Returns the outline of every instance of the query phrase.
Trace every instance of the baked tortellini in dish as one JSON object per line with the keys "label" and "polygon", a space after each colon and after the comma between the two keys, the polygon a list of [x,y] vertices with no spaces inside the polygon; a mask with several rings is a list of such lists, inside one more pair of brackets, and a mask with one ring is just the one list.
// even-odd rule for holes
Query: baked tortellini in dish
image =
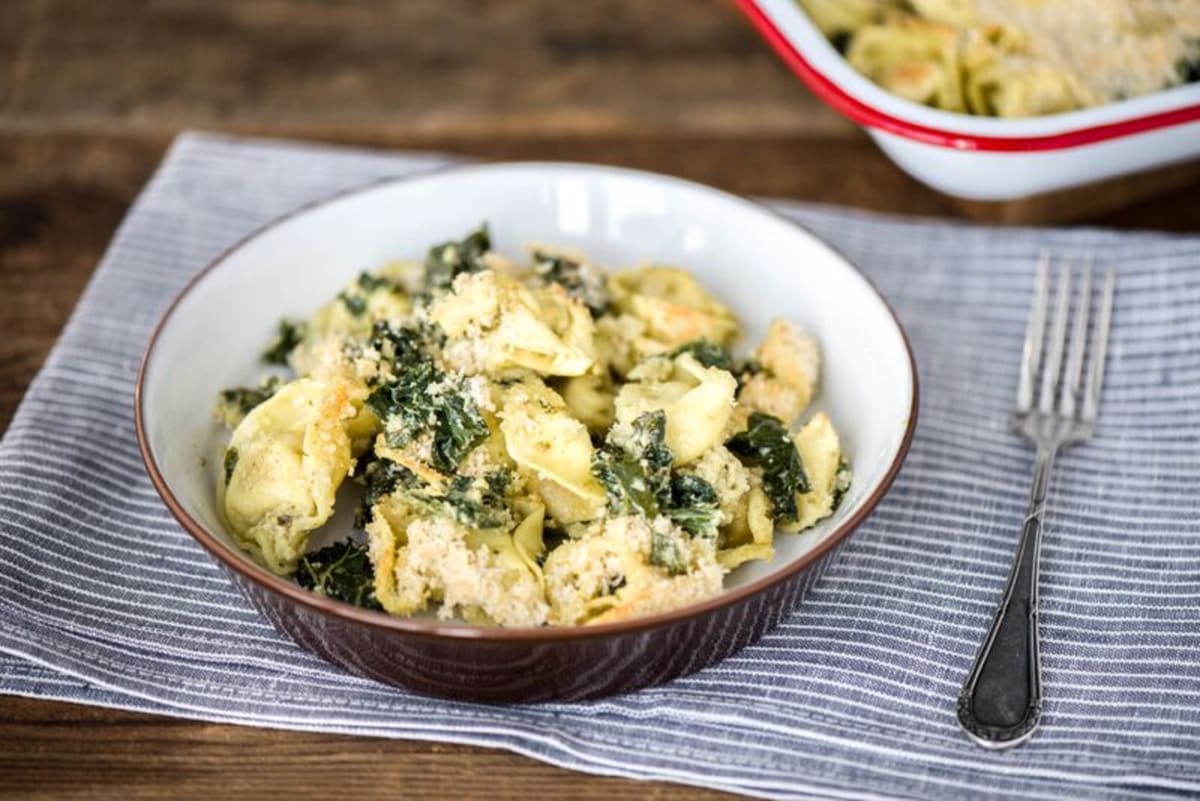
{"label": "baked tortellini in dish", "polygon": [[951,111],[1002,117],[1023,117],[1069,111],[1138,96],[1200,79],[1200,4],[1194,0],[799,0],[801,5],[856,70],[884,88],[908,100]]}
{"label": "baked tortellini in dish", "polygon": [[[401,616],[430,614],[485,625],[530,627],[599,624],[662,612],[720,594],[726,574],[747,561],[773,559],[776,537],[807,529],[834,513],[852,478],[830,415],[806,413],[820,381],[820,343],[793,322],[775,319],[762,342],[735,360],[742,330],[735,315],[686,270],[658,264],[607,273],[578,252],[535,244],[521,263],[493,252],[486,226],[457,241],[434,246],[423,263],[397,262],[360,275],[306,321],[282,321],[263,358],[276,368],[256,387],[226,389],[218,398],[216,419],[232,430],[218,480],[218,501],[233,539],[266,568],[329,598]],[[355,532],[342,542],[312,549],[313,534],[329,524],[336,503],[355,504]]]}

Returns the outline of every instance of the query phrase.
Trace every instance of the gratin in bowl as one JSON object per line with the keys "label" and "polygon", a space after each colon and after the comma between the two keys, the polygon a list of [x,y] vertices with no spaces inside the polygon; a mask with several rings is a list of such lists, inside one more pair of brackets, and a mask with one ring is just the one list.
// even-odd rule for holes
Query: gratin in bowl
{"label": "gratin in bowl", "polygon": [[1037,117],[1004,119],[944,111],[908,101],[883,89],[856,71],[826,38],[795,0],[737,0],[737,4],[788,66],[825,102],[862,126],[889,157],[913,177],[942,192],[965,199],[987,201],[1009,200],[1061,190],[1200,158],[1200,82],[1086,109]]}
{"label": "gratin in bowl", "polygon": [[[821,573],[831,554],[883,498],[907,452],[917,414],[917,377],[908,341],[891,309],[861,273],[816,237],[762,206],[716,190],[670,177],[600,166],[534,163],[469,166],[368,186],[301,209],[257,231],[226,252],[194,278],[167,311],[150,340],[138,379],[135,412],[140,449],[152,482],[177,520],[223,566],[254,607],[302,646],[356,674],[430,694],[489,701],[579,699],[635,690],[704,668],[756,640],[786,614]],[[819,337],[824,351],[822,386],[813,408],[829,411],[856,477],[836,514],[801,535],[777,534],[774,562],[745,564],[727,576],[725,591],[715,598],[659,615],[610,624],[570,628],[489,628],[427,618],[400,618],[323,598],[261,568],[233,544],[216,503],[220,455],[228,436],[212,418],[216,394],[223,388],[255,383],[264,371],[258,357],[281,317],[306,317],[360,271],[398,259],[422,259],[429,245],[459,237],[482,221],[489,222],[496,251],[515,256],[531,241],[581,248],[597,263],[613,269],[649,261],[686,267],[740,316],[749,341],[758,341],[775,315],[803,325]],[[353,490],[344,486],[326,541],[349,534]]]}

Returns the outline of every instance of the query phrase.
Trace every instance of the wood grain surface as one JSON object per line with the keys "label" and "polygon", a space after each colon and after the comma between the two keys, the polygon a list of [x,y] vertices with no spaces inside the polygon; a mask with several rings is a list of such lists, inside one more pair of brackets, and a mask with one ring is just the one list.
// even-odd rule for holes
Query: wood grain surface
{"label": "wood grain surface", "polygon": [[[4,428],[60,330],[118,222],[175,134],[189,128],[389,147],[433,149],[490,159],[568,159],[635,166],[688,177],[742,193],[783,196],[906,213],[1014,218],[1031,215],[1113,226],[1200,231],[1200,169],[1173,167],[1133,190],[1121,183],[1007,208],[965,206],[919,186],[887,161],[860,131],[806,93],[725,0],[494,0],[384,0],[334,3],[303,0],[3,0],[0,4],[0,431]],[[517,756],[487,749],[250,729],[14,698],[0,698],[0,796],[7,798],[258,798],[283,792],[294,798],[717,798],[717,793],[568,772]]]}

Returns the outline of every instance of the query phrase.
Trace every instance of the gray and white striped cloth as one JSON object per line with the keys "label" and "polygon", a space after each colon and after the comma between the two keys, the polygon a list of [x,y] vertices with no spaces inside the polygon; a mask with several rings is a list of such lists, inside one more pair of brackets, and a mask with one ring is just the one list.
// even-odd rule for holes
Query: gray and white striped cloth
{"label": "gray and white striped cloth", "polygon": [[[338,189],[439,166],[445,159],[188,134],[177,141],[119,230],[68,326],[0,443],[0,688],[3,692],[263,726],[452,741],[502,747],[577,770],[692,783],[758,795],[794,798],[1158,798],[1200,791],[1200,238],[1087,230],[1000,229],[781,203],[777,207],[828,240],[863,268],[895,306],[912,338],[922,378],[921,419],[909,459],[890,495],[837,556],[802,606],[759,643],[713,668],[662,687],[593,703],[501,707],[430,700],[344,674],[294,646],[265,623],[167,513],[145,476],[135,445],[131,409],[136,368],[152,325],[187,279],[225,247],[272,217]],[[1062,457],[1053,489],[1042,571],[1045,722],[1032,742],[1010,753],[984,753],[959,734],[954,699],[999,595],[1024,509],[1033,453],[1006,428],[1036,256],[1044,247],[1065,257],[1093,257],[1118,264],[1121,277],[1099,436]]]}

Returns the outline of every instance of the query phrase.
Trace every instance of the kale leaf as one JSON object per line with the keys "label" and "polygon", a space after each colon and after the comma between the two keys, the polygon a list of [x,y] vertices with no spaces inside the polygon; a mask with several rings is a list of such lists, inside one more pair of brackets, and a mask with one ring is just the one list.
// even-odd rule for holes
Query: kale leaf
{"label": "kale leaf", "polygon": [[395,290],[396,288],[392,281],[382,276],[377,276],[363,270],[358,277],[357,284],[364,292],[369,293],[381,289]]}
{"label": "kale leaf", "polygon": [[712,537],[716,535],[720,519],[719,501],[717,493],[710,483],[698,476],[681,474],[672,476],[670,480],[670,503],[665,512],[677,525],[694,536]]}
{"label": "kale leaf", "polygon": [[490,433],[486,422],[476,405],[457,380],[437,368],[427,351],[440,334],[436,330],[398,327],[380,321],[373,329],[371,344],[391,366],[391,377],[379,382],[365,402],[383,423],[388,443],[394,447],[401,447],[427,433],[432,437],[432,465],[444,473],[451,473],[468,453],[487,439]]}
{"label": "kale leaf", "polygon": [[440,505],[442,509],[462,525],[478,529],[509,528],[512,523],[512,517],[505,500],[505,493],[511,480],[511,474],[507,469],[501,468],[482,477],[457,475],[450,480],[444,492],[440,494],[432,492],[427,488],[423,490],[419,489],[406,493],[413,499],[432,506]]}
{"label": "kale leaf", "polygon": [[364,457],[365,463],[360,461],[359,479],[365,486],[364,492],[356,509],[354,525],[357,529],[362,529],[373,520],[375,504],[394,491],[399,486],[411,486],[420,482],[419,478],[406,467],[390,460],[374,457],[373,450],[368,457]]}
{"label": "kale leaf", "polygon": [[306,324],[302,322],[294,323],[285,318],[280,321],[277,333],[261,357],[266,363],[287,366],[289,354],[301,343],[305,335]]}
{"label": "kale leaf", "polygon": [[364,608],[378,610],[383,609],[375,596],[374,583],[374,570],[369,558],[366,546],[348,539],[343,542],[327,546],[301,558],[295,578],[300,586],[316,594]]}
{"label": "kale leaf", "polygon": [[236,469],[239,457],[238,449],[231,447],[226,449],[223,460],[224,480],[227,487]]}
{"label": "kale leaf", "polygon": [[488,439],[490,431],[485,420],[471,398],[461,390],[448,390],[435,399],[434,414],[437,419],[432,445],[433,465],[443,472],[450,472],[476,447]]}
{"label": "kale leaf", "polygon": [[431,324],[422,324],[395,325],[385,320],[380,320],[374,324],[368,344],[380,354],[380,358],[388,363],[395,372],[431,359],[429,354],[441,348],[444,344],[444,335],[439,328]]}
{"label": "kale leaf", "polygon": [[[627,445],[638,452],[649,476],[665,476],[669,471],[673,462],[673,454],[665,442],[666,414],[662,409],[641,414],[632,424],[632,434]],[[661,495],[662,491],[656,489],[656,494]]]}
{"label": "kale leaf", "polygon": [[460,274],[478,272],[486,268],[482,258],[491,248],[490,235],[486,223],[460,241],[443,243],[430,249],[426,261],[425,285],[427,291],[445,290],[451,287],[455,278]]}
{"label": "kale leaf", "polygon": [[733,359],[723,347],[706,339],[698,339],[686,343],[671,351],[669,356],[673,358],[685,353],[693,355],[699,363],[706,367],[712,367],[731,372],[735,370]]}
{"label": "kale leaf", "polygon": [[614,514],[637,514],[652,520],[670,500],[670,468],[673,458],[669,449],[665,444],[665,412],[658,410],[642,414],[632,424],[632,434],[623,445],[616,445],[611,438],[593,454],[591,471],[605,489],[609,509]]}
{"label": "kale leaf", "polygon": [[[671,473],[673,456],[665,441],[665,412],[658,410],[642,414],[632,423],[630,436],[620,446],[609,440],[599,448],[593,456],[592,471],[605,489],[610,511],[615,514],[638,514],[650,521],[662,513],[693,536],[714,536],[720,519],[718,496],[711,484],[697,476]],[[660,550],[667,549],[668,545],[661,545]]]}
{"label": "kale leaf", "polygon": [[847,461],[844,457],[840,457],[835,478],[832,500],[832,504],[831,511],[836,511],[842,502],[851,485],[853,476],[852,472]]}
{"label": "kale leaf", "polygon": [[609,304],[608,294],[602,282],[594,275],[585,271],[581,263],[562,255],[550,254],[534,250],[533,255],[533,267],[535,273],[543,283],[557,283],[572,297],[582,302],[590,311],[594,317],[602,316],[607,312]]}
{"label": "kale leaf", "polygon": [[604,446],[593,455],[592,472],[605,489],[609,509],[614,514],[636,513],[647,518],[657,516],[659,508],[658,500],[641,464],[636,457],[619,450]]}
{"label": "kale leaf", "polygon": [[472,400],[429,361],[422,361],[379,386],[368,396],[366,403],[384,423],[386,440],[394,447],[402,447],[426,433],[432,434],[431,458],[433,466],[443,473],[452,473],[465,456],[489,437],[489,431],[486,421]]}
{"label": "kale leaf", "polygon": [[687,572],[688,566],[687,557],[677,540],[668,534],[652,531],[651,542],[650,563],[663,568],[671,576],[680,575]]}
{"label": "kale leaf", "polygon": [[244,418],[250,411],[273,396],[286,383],[281,376],[269,376],[263,380],[258,387],[251,388],[247,387],[226,389],[221,391],[219,397],[223,410],[227,412],[227,417],[234,419]]}
{"label": "kale leaf", "polygon": [[740,391],[750,378],[763,372],[764,369],[758,361],[752,358],[749,358],[735,365],[733,372],[738,384],[738,390]]}
{"label": "kale leaf", "polygon": [[348,293],[344,291],[338,293],[337,297],[354,317],[360,317],[367,311],[367,300],[365,295],[354,293]]}
{"label": "kale leaf", "polygon": [[462,524],[477,529],[509,527],[513,521],[505,497],[513,476],[507,468],[500,468],[481,477],[457,475],[452,477],[446,485],[435,487],[401,465],[386,459],[374,459],[367,463],[361,474],[365,489],[356,511],[355,526],[362,530],[373,518],[373,506],[394,491],[431,512],[446,514]]}
{"label": "kale leaf", "polygon": [[363,271],[358,277],[354,288],[339,293],[337,297],[352,315],[359,318],[367,311],[370,295],[380,290],[396,291],[397,287],[388,279]]}
{"label": "kale leaf", "polygon": [[775,520],[795,520],[798,512],[794,495],[798,492],[807,492],[810,488],[799,453],[786,428],[778,418],[761,412],[755,412],[750,415],[747,430],[734,436],[725,444],[744,464],[763,468],[763,489],[772,505],[772,513]]}
{"label": "kale leaf", "polygon": [[405,367],[375,388],[364,402],[384,424],[389,444],[401,447],[436,425],[436,416],[432,397],[428,392],[429,385],[436,382],[442,377],[432,361],[426,359]]}

